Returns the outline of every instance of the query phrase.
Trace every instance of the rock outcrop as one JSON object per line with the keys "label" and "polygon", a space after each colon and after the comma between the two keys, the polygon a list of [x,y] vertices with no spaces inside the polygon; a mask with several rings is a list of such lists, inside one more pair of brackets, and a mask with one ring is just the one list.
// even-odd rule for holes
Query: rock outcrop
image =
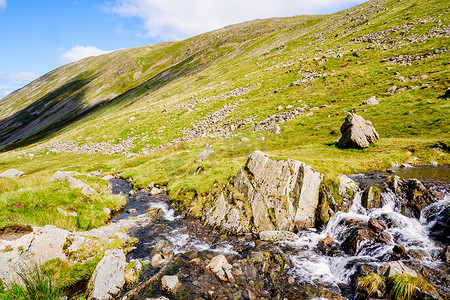
{"label": "rock outcrop", "polygon": [[24,172],[16,169],[10,169],[5,171],[1,173],[0,174],[0,178],[8,178],[17,179],[26,176]]}
{"label": "rock outcrop", "polygon": [[130,247],[135,241],[128,233],[130,230],[139,226],[145,227],[152,223],[158,216],[155,212],[158,209],[153,209],[149,213],[138,216],[132,219],[121,220],[115,223],[85,232],[74,232],[49,225],[42,227],[25,227],[21,229],[11,228],[3,229],[3,232],[15,232],[20,231],[20,234],[8,234],[0,235],[0,279],[7,284],[17,279],[17,275],[16,271],[25,266],[31,267],[36,264],[40,264],[52,259],[58,258],[64,261],[73,262],[84,262],[89,259],[93,258],[106,249],[113,247]]}
{"label": "rock outcrop", "polygon": [[113,299],[122,289],[125,283],[125,278],[124,280],[126,260],[123,250],[117,249],[113,250],[107,250],[103,259],[98,264],[90,280],[88,287],[88,299],[97,300],[104,300]]}
{"label": "rock outcrop", "polygon": [[232,233],[242,233],[251,231],[256,233],[271,230],[291,231],[296,228],[314,227],[316,208],[318,204],[319,190],[323,175],[317,172],[305,163],[295,160],[272,160],[265,154],[260,151],[256,151],[249,156],[245,168],[240,169],[234,179],[233,186],[227,186],[218,196],[213,205],[204,215],[204,221],[208,224]]}
{"label": "rock outcrop", "polygon": [[338,143],[338,148],[355,148],[359,149],[368,148],[379,136],[371,122],[366,120],[360,116],[352,113],[347,115],[347,116],[345,121],[340,130],[342,135]]}

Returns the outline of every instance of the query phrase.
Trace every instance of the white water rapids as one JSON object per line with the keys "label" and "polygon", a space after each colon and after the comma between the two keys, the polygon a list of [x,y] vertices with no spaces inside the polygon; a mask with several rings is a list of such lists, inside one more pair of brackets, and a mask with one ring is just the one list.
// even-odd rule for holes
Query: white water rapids
{"label": "white water rapids", "polygon": [[[426,217],[422,216],[420,220],[402,215],[396,205],[398,201],[395,195],[391,192],[382,193],[383,207],[375,208],[368,211],[360,205],[362,192],[358,192],[349,211],[336,213],[330,220],[323,232],[307,231],[299,232],[297,240],[285,244],[300,251],[290,255],[294,266],[290,273],[300,281],[313,283],[317,281],[334,285],[341,283],[348,284],[351,276],[356,270],[358,262],[377,267],[386,262],[382,259],[390,254],[396,243],[404,246],[406,250],[418,250],[426,254],[421,262],[431,267],[436,264],[434,257],[439,248],[429,237],[428,228],[431,224],[426,224]],[[390,220],[393,225],[385,230],[391,237],[390,241],[386,244],[367,245],[362,247],[361,251],[355,256],[343,254],[339,256],[331,257],[322,255],[317,248],[318,242],[328,236],[341,243],[348,234],[349,228],[342,224],[344,219],[367,222],[371,218],[377,219],[381,218]],[[450,204],[450,195],[446,195],[445,199],[430,205],[421,212],[424,216],[430,211],[439,211]]]}

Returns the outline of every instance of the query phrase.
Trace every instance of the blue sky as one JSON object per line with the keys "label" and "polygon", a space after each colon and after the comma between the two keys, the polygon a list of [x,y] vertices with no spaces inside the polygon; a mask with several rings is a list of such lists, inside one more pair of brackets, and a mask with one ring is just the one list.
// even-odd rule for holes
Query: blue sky
{"label": "blue sky", "polygon": [[260,18],[306,14],[321,14],[335,12],[365,2],[360,0],[89,0],[0,0],[0,99],[12,91],[25,85],[34,79],[62,65],[88,56],[97,55],[119,49],[147,45],[166,40],[182,39],[238,22]]}

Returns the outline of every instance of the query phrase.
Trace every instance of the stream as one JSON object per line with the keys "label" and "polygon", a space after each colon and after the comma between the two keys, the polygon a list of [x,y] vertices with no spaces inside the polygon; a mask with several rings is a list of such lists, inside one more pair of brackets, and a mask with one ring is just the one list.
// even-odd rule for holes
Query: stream
{"label": "stream", "polygon": [[[112,222],[144,213],[150,208],[158,208],[164,215],[149,227],[134,230],[131,234],[139,239],[139,243],[127,256],[127,261],[138,260],[147,265],[141,274],[139,283],[121,298],[124,299],[149,299],[164,296],[170,299],[347,299],[354,299],[355,280],[362,270],[376,270],[390,260],[397,245],[403,245],[405,253],[401,260],[415,266],[420,266],[421,274],[436,287],[441,295],[450,295],[449,276],[449,268],[444,259],[449,236],[448,228],[444,233],[444,239],[437,239],[430,234],[443,219],[449,217],[450,197],[448,190],[448,182],[433,181],[426,178],[428,185],[433,185],[444,195],[442,199],[423,209],[420,218],[408,218],[400,213],[400,201],[394,193],[386,188],[382,189],[382,207],[366,210],[361,204],[362,191],[357,193],[349,210],[336,213],[322,230],[312,228],[298,232],[295,241],[274,243],[261,241],[250,234],[242,236],[228,236],[204,225],[199,221],[177,215],[165,194],[151,197],[148,190],[137,191],[134,195],[129,195],[133,187],[125,180],[115,179],[110,181],[113,187],[113,193],[127,195],[127,205],[124,212],[114,218]],[[358,224],[367,223],[370,219],[381,220],[388,226],[384,232],[389,235],[385,242],[363,242],[352,255],[340,249],[326,255],[319,248],[320,242],[329,236],[336,242],[342,245]],[[236,271],[235,282],[220,281],[215,275],[203,271],[206,262],[218,254],[223,254]],[[151,267],[152,249],[162,240],[168,241],[173,252],[172,262],[165,267]],[[163,271],[179,274],[182,285],[181,291],[172,294],[160,289],[160,285],[151,280]],[[351,176],[362,186],[369,184],[379,184],[386,175],[382,173],[368,173]],[[137,212],[129,213],[133,208]]]}

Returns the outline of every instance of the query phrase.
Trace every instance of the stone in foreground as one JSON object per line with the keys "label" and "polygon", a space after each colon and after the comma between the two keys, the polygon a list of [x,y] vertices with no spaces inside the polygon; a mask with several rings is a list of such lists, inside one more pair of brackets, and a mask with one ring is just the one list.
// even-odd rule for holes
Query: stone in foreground
{"label": "stone in foreground", "polygon": [[213,205],[204,215],[204,221],[211,226],[218,227],[225,231],[236,234],[251,232],[258,233],[264,231],[291,231],[295,228],[303,228],[315,226],[315,212],[318,204],[319,190],[323,175],[317,172],[305,163],[293,159],[283,160],[273,160],[260,151],[256,151],[249,156],[245,169],[238,170],[232,187],[226,187],[218,195]]}
{"label": "stone in foreground", "polygon": [[125,283],[125,278],[124,280],[126,260],[123,250],[116,249],[111,251],[106,251],[105,257],[100,261],[95,270],[89,283],[88,291],[89,290],[88,299],[102,300],[113,299],[122,289]]}
{"label": "stone in foreground", "polygon": [[25,173],[16,169],[10,169],[1,173],[0,174],[0,178],[9,178],[16,179],[27,176],[25,174]]}
{"label": "stone in foreground", "polygon": [[342,135],[338,143],[338,148],[354,148],[359,149],[368,148],[379,136],[371,122],[366,120],[360,116],[352,113],[347,115],[347,116],[345,121],[340,130]]}

